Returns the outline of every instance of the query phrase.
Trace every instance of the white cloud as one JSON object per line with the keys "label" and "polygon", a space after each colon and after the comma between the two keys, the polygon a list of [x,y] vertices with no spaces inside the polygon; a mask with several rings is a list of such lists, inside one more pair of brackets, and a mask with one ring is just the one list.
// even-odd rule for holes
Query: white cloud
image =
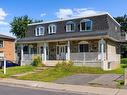
{"label": "white cloud", "polygon": [[5,18],[7,15],[7,14],[1,7],[0,10],[0,20],[5,20]]}
{"label": "white cloud", "polygon": [[46,13],[41,13],[40,17],[41,16],[42,17],[46,16]]}
{"label": "white cloud", "polygon": [[13,36],[11,35],[13,34],[9,33],[10,29],[10,27],[9,23],[5,21],[5,19],[8,14],[1,8],[0,9],[0,34],[8,35],[9,36]]}
{"label": "white cloud", "polygon": [[5,17],[8,15],[1,7],[0,10],[0,27],[4,26],[9,25],[9,23],[5,21]]}
{"label": "white cloud", "polygon": [[84,8],[76,8],[74,9],[59,9],[58,13],[57,11],[56,14],[57,18],[64,18],[77,17],[91,15],[100,13],[100,11],[96,11],[92,9]]}
{"label": "white cloud", "polygon": [[0,21],[0,26],[4,26],[9,25],[9,23],[4,21]]}
{"label": "white cloud", "polygon": [[73,14],[73,10],[71,9],[59,9],[58,13],[57,11],[56,14],[57,18],[68,18],[72,16]]}

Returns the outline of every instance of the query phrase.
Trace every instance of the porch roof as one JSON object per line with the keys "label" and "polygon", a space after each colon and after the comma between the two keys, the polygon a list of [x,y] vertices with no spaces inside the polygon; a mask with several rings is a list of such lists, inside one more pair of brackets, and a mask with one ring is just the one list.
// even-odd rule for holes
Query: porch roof
{"label": "porch roof", "polygon": [[57,34],[49,35],[41,36],[35,37],[37,36],[33,37],[28,37],[20,39],[17,40],[17,43],[24,43],[37,42],[41,42],[48,41],[46,42],[50,41],[50,42],[55,40],[59,41],[57,40],[70,40],[74,39],[72,40],[83,38],[89,39],[96,38],[97,39],[98,38],[107,37],[108,35],[108,31],[98,31],[92,32],[88,31],[90,32],[79,32],[71,33],[73,32],[69,33],[61,34]]}

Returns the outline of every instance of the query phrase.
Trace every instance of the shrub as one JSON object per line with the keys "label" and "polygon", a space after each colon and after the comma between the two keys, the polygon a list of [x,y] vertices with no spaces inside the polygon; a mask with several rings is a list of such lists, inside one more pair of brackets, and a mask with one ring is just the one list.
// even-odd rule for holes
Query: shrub
{"label": "shrub", "polygon": [[121,60],[121,64],[127,64],[127,58],[122,58]]}
{"label": "shrub", "polygon": [[121,64],[121,68],[127,68],[127,64]]}
{"label": "shrub", "polygon": [[32,63],[30,64],[33,66],[42,66],[42,64],[43,66],[42,61],[40,56],[35,56],[33,59]]}
{"label": "shrub", "polygon": [[59,70],[70,71],[71,67],[73,66],[73,62],[69,61],[64,61],[62,62],[58,62],[56,66],[54,67]]}

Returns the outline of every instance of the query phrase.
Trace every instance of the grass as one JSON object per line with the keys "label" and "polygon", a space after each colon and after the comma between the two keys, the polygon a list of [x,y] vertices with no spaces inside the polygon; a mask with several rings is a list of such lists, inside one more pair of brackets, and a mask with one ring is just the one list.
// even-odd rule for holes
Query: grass
{"label": "grass", "polygon": [[64,72],[60,70],[56,70],[55,68],[51,68],[47,69],[42,72],[35,73],[33,74],[29,74],[25,76],[17,77],[18,79],[29,80],[38,81],[42,81],[49,82],[57,79],[61,77],[68,76],[74,74],[71,72],[64,71],[66,72]]}
{"label": "grass", "polygon": [[84,74],[86,73],[89,74],[105,74],[109,73],[108,74],[112,73],[117,74],[123,74],[124,72],[124,68],[119,68],[115,70],[105,71],[104,72],[101,68],[89,67],[85,67],[71,66],[70,68],[66,70],[62,68],[54,67],[48,69],[38,73],[25,75],[26,76],[16,77],[19,79],[26,80],[41,81],[50,82],[58,79],[59,78],[60,78],[71,75],[78,74],[82,74],[80,73]]}
{"label": "grass", "polygon": [[6,70],[7,74],[5,76],[3,73],[3,69],[0,69],[0,78],[6,78],[16,74],[19,74],[29,72],[34,70],[36,68],[33,66],[16,66],[18,67],[13,67],[7,68],[7,72]]}

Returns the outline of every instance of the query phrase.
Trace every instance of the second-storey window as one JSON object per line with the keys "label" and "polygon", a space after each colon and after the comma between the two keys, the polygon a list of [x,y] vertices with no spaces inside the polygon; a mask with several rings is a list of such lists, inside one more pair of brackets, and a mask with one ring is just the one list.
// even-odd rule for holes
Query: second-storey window
{"label": "second-storey window", "polygon": [[42,27],[36,27],[35,32],[36,37],[37,36],[44,35],[44,27],[40,26]]}
{"label": "second-storey window", "polygon": [[75,23],[71,21],[70,21],[66,23],[66,32],[73,32],[75,29]]}
{"label": "second-storey window", "polygon": [[3,40],[0,40],[0,47],[1,49],[4,45],[3,44]]}
{"label": "second-storey window", "polygon": [[92,29],[92,21],[88,19],[83,19],[80,23],[80,31],[91,31]]}
{"label": "second-storey window", "polygon": [[56,25],[52,24],[48,26],[48,33],[51,34],[56,33]]}

